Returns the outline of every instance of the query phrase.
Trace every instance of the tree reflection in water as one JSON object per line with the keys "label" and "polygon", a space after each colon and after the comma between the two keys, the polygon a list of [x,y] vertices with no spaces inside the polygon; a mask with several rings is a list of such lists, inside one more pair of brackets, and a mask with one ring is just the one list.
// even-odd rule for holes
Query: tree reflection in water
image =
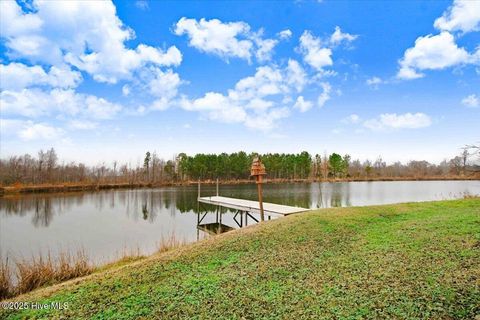
{"label": "tree reflection in water", "polygon": [[[55,216],[85,206],[85,210],[94,210],[100,212],[107,209],[112,210],[123,211],[127,216],[135,221],[146,221],[153,223],[161,212],[166,212],[173,217],[178,214],[198,213],[197,188],[192,186],[151,189],[117,190],[109,190],[93,192],[57,194],[34,194],[0,198],[0,215],[32,216],[32,224],[36,227],[48,227],[53,221]],[[309,208],[315,206],[311,196],[317,196],[311,189],[310,184],[292,184],[287,188],[283,185],[272,185],[267,186],[264,191],[264,201],[269,202]],[[221,186],[220,190],[223,196],[255,200],[257,196],[254,183],[250,185],[243,185]],[[202,186],[202,196],[215,195],[215,186]],[[222,214],[234,212],[224,207],[219,209]],[[214,212],[215,207],[207,205],[204,209]],[[335,193],[339,198],[342,191]],[[320,196],[320,203],[324,203]]]}

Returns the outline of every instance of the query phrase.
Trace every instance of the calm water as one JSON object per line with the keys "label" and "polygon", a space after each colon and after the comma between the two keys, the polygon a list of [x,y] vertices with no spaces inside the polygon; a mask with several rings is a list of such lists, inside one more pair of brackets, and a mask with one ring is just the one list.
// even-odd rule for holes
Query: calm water
{"label": "calm water", "polygon": [[[0,198],[0,252],[3,256],[26,257],[49,250],[54,254],[60,250],[66,250],[83,248],[95,262],[104,263],[119,257],[126,250],[140,249],[141,253],[148,254],[154,252],[163,238],[168,238],[174,234],[177,240],[192,241],[206,237],[207,233],[197,228],[198,208],[196,186],[150,189],[124,190],[110,190],[90,193],[40,194]],[[424,181],[420,182],[361,182],[264,185],[264,201],[309,208],[320,208],[346,206],[356,206],[458,198],[468,194],[480,195],[480,181]],[[220,195],[248,199],[256,200],[256,185],[220,186]],[[233,218],[234,212],[225,211],[222,215],[222,223],[227,226],[239,228]],[[201,209],[209,211],[202,224],[216,221],[215,208],[204,205]],[[215,195],[215,186],[202,186],[202,196]],[[250,218],[249,224],[255,222]]]}

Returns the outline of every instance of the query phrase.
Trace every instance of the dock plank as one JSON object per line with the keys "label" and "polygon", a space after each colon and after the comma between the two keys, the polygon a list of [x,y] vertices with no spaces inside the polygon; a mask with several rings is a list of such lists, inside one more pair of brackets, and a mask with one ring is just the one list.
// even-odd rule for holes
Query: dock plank
{"label": "dock plank", "polygon": [[[232,209],[240,210],[258,214],[260,213],[259,203],[260,202],[256,201],[218,196],[214,196],[210,197],[201,197],[197,200],[203,203],[217,205]],[[265,215],[277,215],[284,216],[296,213],[304,212],[311,210],[305,208],[290,206],[264,202],[263,205]]]}

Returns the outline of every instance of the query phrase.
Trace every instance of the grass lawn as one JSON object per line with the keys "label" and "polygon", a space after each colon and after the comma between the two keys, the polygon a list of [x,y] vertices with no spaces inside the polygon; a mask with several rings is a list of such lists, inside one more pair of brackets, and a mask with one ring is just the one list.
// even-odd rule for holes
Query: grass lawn
{"label": "grass lawn", "polygon": [[480,316],[480,199],[473,199],[367,207],[326,209],[295,215],[225,234],[122,266],[100,271],[90,276],[16,297],[13,301],[58,302],[68,302],[68,310],[0,310],[0,319],[46,318],[85,319],[193,318],[258,319],[358,319],[370,318],[385,319],[474,319]]}

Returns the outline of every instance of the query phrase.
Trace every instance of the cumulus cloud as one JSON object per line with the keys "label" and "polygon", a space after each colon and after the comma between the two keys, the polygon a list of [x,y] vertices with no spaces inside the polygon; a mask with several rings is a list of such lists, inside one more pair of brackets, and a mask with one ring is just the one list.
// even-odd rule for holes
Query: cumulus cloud
{"label": "cumulus cloud", "polygon": [[18,115],[28,117],[34,117],[47,116],[57,114],[64,116],[74,116],[83,115],[86,117],[96,119],[109,119],[116,115],[122,108],[122,106],[92,95],[76,93],[74,90],[70,89],[65,90],[61,89],[54,89],[47,92],[37,88],[32,89],[25,89],[18,91],[3,90],[0,94],[0,104],[2,107],[2,113],[6,115]]}
{"label": "cumulus cloud", "polygon": [[330,36],[330,41],[334,46],[343,43],[349,43],[357,39],[359,35],[348,34],[350,33],[344,33],[342,32],[340,27],[336,25],[334,33]]}
{"label": "cumulus cloud", "polygon": [[469,52],[464,48],[458,46],[456,42],[455,35],[459,36],[458,31],[465,33],[480,30],[480,2],[467,0],[455,0],[453,4],[444,12],[442,16],[436,19],[434,23],[435,28],[441,31],[440,34],[422,36],[416,39],[414,46],[406,50],[402,59],[399,60],[399,70],[397,74],[397,78],[408,80],[424,77],[426,75],[421,71],[428,70],[438,70],[461,65],[476,64],[480,64],[480,48],[477,48],[476,52]]}
{"label": "cumulus cloud", "polygon": [[250,59],[253,45],[252,41],[245,39],[238,39],[237,37],[244,36],[250,32],[249,24],[242,22],[234,22],[224,23],[217,19],[207,20],[203,18],[198,21],[195,19],[190,19],[183,17],[176,24],[174,32],[179,36],[186,34],[189,38],[189,45],[203,52],[215,54],[222,57],[236,57],[246,59]]}
{"label": "cumulus cloud", "polygon": [[294,105],[294,108],[298,109],[302,112],[305,112],[311,109],[313,105],[313,103],[307,100],[305,100],[303,96],[299,96],[296,101]]}
{"label": "cumulus cloud", "polygon": [[331,86],[329,83],[325,82],[324,82],[320,84],[323,90],[322,92],[319,96],[317,102],[319,107],[323,107],[325,104],[330,98]]}
{"label": "cumulus cloud", "polygon": [[[95,81],[110,84],[121,82],[128,82],[122,85],[122,93],[133,101],[141,96],[142,101],[147,101],[149,109],[166,109],[178,93],[178,87],[183,83],[180,76],[171,69],[182,62],[182,54],[174,45],[166,48],[155,47],[140,43],[130,48],[126,42],[135,39],[135,33],[118,18],[115,6],[111,1],[38,1],[29,4],[30,8],[24,10],[16,1],[0,1],[0,36],[9,64],[0,64],[0,103],[2,107],[2,114],[32,118],[51,117],[64,122],[65,128],[72,129],[90,129],[99,121],[113,118],[127,107],[92,94],[76,92],[76,88],[82,83],[85,74],[89,74]],[[48,137],[54,131],[46,129],[44,123],[36,123],[19,136],[24,138],[35,132],[47,132],[38,136]]]}
{"label": "cumulus cloud", "polygon": [[303,97],[298,97],[294,103],[290,97],[301,92],[306,81],[306,75],[297,61],[291,59],[283,69],[277,66],[259,66],[254,75],[240,79],[232,89],[228,90],[226,94],[215,92],[208,92],[202,97],[194,99],[183,98],[179,106],[186,110],[199,112],[209,119],[229,123],[240,123],[250,128],[266,131],[271,130],[277,126],[279,120],[289,116],[291,106],[305,112],[312,106],[311,102],[305,101]]}
{"label": "cumulus cloud", "polygon": [[261,62],[268,61],[271,59],[273,52],[274,47],[278,44],[278,40],[274,39],[263,39],[260,37],[256,37],[255,36],[254,41],[258,47],[257,51],[255,53],[257,60]]}
{"label": "cumulus cloud", "polygon": [[333,34],[328,38],[323,40],[313,35],[311,31],[305,30],[299,40],[299,46],[297,49],[303,56],[305,62],[315,69],[320,72],[325,72],[324,67],[333,65],[332,53],[333,54],[332,49],[342,43],[348,44],[355,40],[358,36],[342,32],[340,27],[337,26]]}
{"label": "cumulus cloud", "polygon": [[30,120],[27,121],[14,119],[0,119],[0,128],[2,136],[10,136],[14,135],[24,141],[39,140],[56,140],[65,136],[65,132],[63,129],[54,127],[46,123],[40,122],[34,122]]}
{"label": "cumulus cloud", "polygon": [[163,49],[140,44],[134,49],[130,49],[125,46],[126,41],[134,39],[135,33],[123,24],[116,14],[116,9],[112,1],[68,1],[64,2],[48,1],[33,1],[34,10],[30,12],[24,12],[20,6],[14,1],[0,1],[1,22],[0,35],[4,40],[7,50],[7,54],[11,59],[22,58],[34,63],[41,63],[51,65],[69,64],[92,75],[95,80],[102,82],[115,83],[121,79],[129,79],[135,71],[149,64],[165,66],[175,66],[181,64],[182,56],[179,50],[173,46],[164,51]]}
{"label": "cumulus cloud", "polygon": [[288,29],[280,31],[278,34],[277,34],[279,38],[283,40],[288,39],[292,36],[292,31]]}
{"label": "cumulus cloud", "polygon": [[289,59],[287,68],[286,69],[286,81],[288,85],[296,89],[297,92],[301,92],[308,83],[309,83],[309,79],[305,71],[299,63],[295,60]]}
{"label": "cumulus cloud", "polygon": [[320,70],[326,66],[330,66],[333,64],[332,55],[332,51],[330,48],[322,46],[321,40],[313,35],[310,31],[305,31],[300,38],[300,45],[299,49],[304,57],[304,61],[315,69]]}
{"label": "cumulus cloud", "polygon": [[462,99],[461,103],[467,107],[474,108],[480,107],[480,99],[477,95],[473,94],[472,94]]}
{"label": "cumulus cloud", "polygon": [[0,90],[16,90],[34,86],[49,86],[63,88],[72,88],[77,86],[81,82],[82,78],[81,74],[78,72],[65,65],[51,67],[47,73],[40,65],[28,66],[21,63],[11,63],[7,65],[0,64]]}
{"label": "cumulus cloud", "polygon": [[453,31],[460,31],[464,33],[480,30],[480,1],[470,0],[455,0],[452,5],[444,12],[442,16],[435,20],[434,25],[438,30]]}
{"label": "cumulus cloud", "polygon": [[52,140],[57,139],[65,133],[63,129],[53,127],[43,123],[35,123],[28,121],[24,128],[19,133],[19,137],[24,140],[28,141],[29,140]]}
{"label": "cumulus cloud", "polygon": [[366,120],[363,124],[366,128],[376,131],[379,131],[391,129],[413,129],[422,128],[430,126],[432,122],[429,116],[423,113],[407,113],[403,114],[389,113],[382,114],[378,117],[373,119]]}
{"label": "cumulus cloud", "polygon": [[223,22],[218,19],[207,20],[203,18],[199,20],[182,17],[175,25],[174,33],[179,36],[187,35],[189,39],[189,45],[202,52],[213,54],[218,56],[228,61],[229,58],[238,58],[250,61],[254,55],[259,62],[269,61],[275,47],[280,40],[287,39],[291,34],[291,30],[284,30],[278,34],[278,39],[267,39],[263,38],[263,29],[253,33],[248,23],[242,21],[234,22]]}
{"label": "cumulus cloud", "polygon": [[400,69],[397,76],[402,79],[413,79],[425,76],[417,70],[437,70],[462,64],[473,62],[474,58],[463,48],[458,47],[452,34],[448,32],[443,32],[438,35],[428,35],[424,37],[419,37],[415,42],[415,46],[406,50],[404,56],[400,61]]}
{"label": "cumulus cloud", "polygon": [[152,69],[152,79],[148,83],[148,87],[151,94],[156,97],[161,97],[171,99],[177,95],[178,88],[182,82],[178,74],[173,72],[171,70],[163,71],[158,68]]}

